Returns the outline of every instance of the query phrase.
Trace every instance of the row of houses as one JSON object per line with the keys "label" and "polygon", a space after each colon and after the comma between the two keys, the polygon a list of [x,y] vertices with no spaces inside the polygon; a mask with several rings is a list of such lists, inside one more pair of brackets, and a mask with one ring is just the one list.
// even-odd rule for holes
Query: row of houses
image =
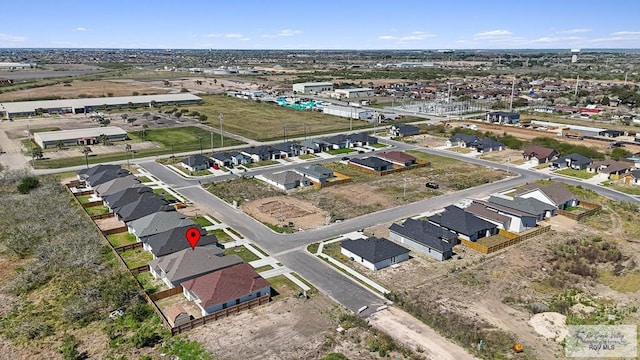
{"label": "row of houses", "polygon": [[285,159],[305,154],[311,154],[340,149],[367,146],[379,143],[377,138],[364,133],[357,133],[353,134],[341,134],[329,137],[308,139],[299,143],[291,141],[286,141],[278,144],[254,146],[248,147],[234,151],[223,152],[214,154],[210,157],[198,154],[186,158],[181,161],[182,166],[192,171],[203,170],[214,166],[225,167],[232,167],[261,161]]}
{"label": "row of houses", "polygon": [[[117,218],[126,224],[128,232],[134,235],[137,242],[142,244],[142,248],[152,254],[153,259],[149,264],[149,269],[154,278],[161,279],[168,288],[182,287],[184,297],[198,306],[203,316],[266,295],[270,295],[270,284],[257,274],[253,268],[236,255],[224,255],[215,235],[209,235],[207,231],[186,216],[180,213],[162,197],[153,193],[152,189],[141,184],[135,176],[116,165],[98,165],[78,172],[78,178],[85,183],[86,188],[94,190],[94,197],[102,201]],[[185,234],[195,228],[201,235],[198,245],[192,249]],[[182,309],[175,314],[182,320],[190,320],[190,315]],[[170,317],[170,321],[176,326],[176,317]]]}

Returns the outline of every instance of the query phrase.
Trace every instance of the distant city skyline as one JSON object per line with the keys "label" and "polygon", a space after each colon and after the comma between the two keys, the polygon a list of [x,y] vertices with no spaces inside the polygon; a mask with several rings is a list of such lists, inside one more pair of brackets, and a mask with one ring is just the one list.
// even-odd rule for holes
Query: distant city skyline
{"label": "distant city skyline", "polygon": [[45,1],[37,0],[28,2],[11,1],[2,4],[3,19],[0,25],[0,48],[136,48],[185,49],[365,49],[485,49],[640,48],[640,24],[637,20],[640,4],[633,1],[557,1],[541,0],[535,2],[490,0],[426,1],[396,0],[392,1],[372,0],[323,1],[307,3],[287,0],[273,1],[246,0],[241,3],[185,0],[181,2],[163,0],[153,1],[128,1],[117,0],[101,2],[74,0]]}

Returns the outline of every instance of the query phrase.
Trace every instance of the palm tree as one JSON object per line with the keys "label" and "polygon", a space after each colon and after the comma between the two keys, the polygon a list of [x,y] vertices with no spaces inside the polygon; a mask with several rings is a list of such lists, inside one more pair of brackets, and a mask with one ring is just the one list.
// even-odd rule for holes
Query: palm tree
{"label": "palm tree", "polygon": [[81,151],[85,155],[86,165],[88,169],[89,167],[88,158],[88,154],[92,152],[91,148],[87,146],[85,146]]}
{"label": "palm tree", "polygon": [[99,143],[100,141],[103,145],[107,145],[108,137],[106,134],[100,134],[98,140],[99,138]]}
{"label": "palm tree", "polygon": [[140,131],[140,135],[142,139],[143,142],[144,140],[144,138],[146,134],[146,130],[148,129],[148,125],[143,123],[142,128]]}

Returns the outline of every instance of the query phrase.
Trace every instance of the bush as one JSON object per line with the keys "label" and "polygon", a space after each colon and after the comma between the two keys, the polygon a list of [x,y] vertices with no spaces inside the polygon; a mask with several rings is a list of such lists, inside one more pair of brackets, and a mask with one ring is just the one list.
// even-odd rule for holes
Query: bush
{"label": "bush", "polygon": [[151,326],[147,325],[143,325],[132,337],[131,340],[132,344],[137,348],[150,347],[156,344],[161,338]]}
{"label": "bush", "polygon": [[18,191],[22,194],[26,194],[30,192],[30,191],[39,187],[40,183],[40,182],[37,178],[33,177],[25,177],[22,181],[17,187]]}
{"label": "bush", "polygon": [[323,359],[321,360],[349,360],[348,357],[340,353],[330,353],[321,358]]}
{"label": "bush", "polygon": [[63,339],[62,344],[58,350],[58,351],[62,356],[63,360],[77,360],[80,356],[79,351],[78,353],[77,346],[79,345],[79,341],[72,335],[66,334]]}

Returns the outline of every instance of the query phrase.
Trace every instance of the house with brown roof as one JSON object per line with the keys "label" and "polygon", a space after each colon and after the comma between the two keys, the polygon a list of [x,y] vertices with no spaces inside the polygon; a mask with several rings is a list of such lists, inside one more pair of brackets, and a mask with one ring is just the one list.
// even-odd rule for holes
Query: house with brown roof
{"label": "house with brown roof", "polygon": [[555,183],[547,185],[534,184],[527,184],[516,192],[516,196],[524,198],[534,198],[545,203],[552,205],[562,210],[578,205],[579,202],[576,196],[563,185],[559,183]]}
{"label": "house with brown roof", "polygon": [[497,211],[490,210],[486,207],[478,203],[473,202],[467,207],[463,210],[470,213],[479,218],[487,221],[496,225],[497,225],[498,229],[505,229],[505,230],[510,228],[511,218],[505,215],[501,214]]}
{"label": "house with brown roof", "polygon": [[591,173],[595,173],[602,174],[606,175],[608,179],[619,179],[621,175],[625,174],[633,167],[629,164],[610,159],[608,160],[600,161],[596,161],[591,164],[587,167],[587,171]]}
{"label": "house with brown roof", "polygon": [[416,164],[417,158],[404,152],[398,151],[388,151],[390,152],[385,152],[377,154],[377,157],[388,161],[394,164],[404,167],[408,167]]}
{"label": "house with brown roof", "polygon": [[193,301],[201,310],[203,316],[255,299],[259,298],[265,295],[270,295],[271,288],[269,283],[257,273],[251,265],[244,263],[222,269],[187,281],[182,283],[183,290],[183,294],[189,301]]}
{"label": "house with brown roof", "polygon": [[559,152],[554,149],[544,147],[536,145],[531,145],[523,150],[523,158],[528,161],[531,160],[537,160],[538,164],[546,163],[555,159],[559,156]]}

